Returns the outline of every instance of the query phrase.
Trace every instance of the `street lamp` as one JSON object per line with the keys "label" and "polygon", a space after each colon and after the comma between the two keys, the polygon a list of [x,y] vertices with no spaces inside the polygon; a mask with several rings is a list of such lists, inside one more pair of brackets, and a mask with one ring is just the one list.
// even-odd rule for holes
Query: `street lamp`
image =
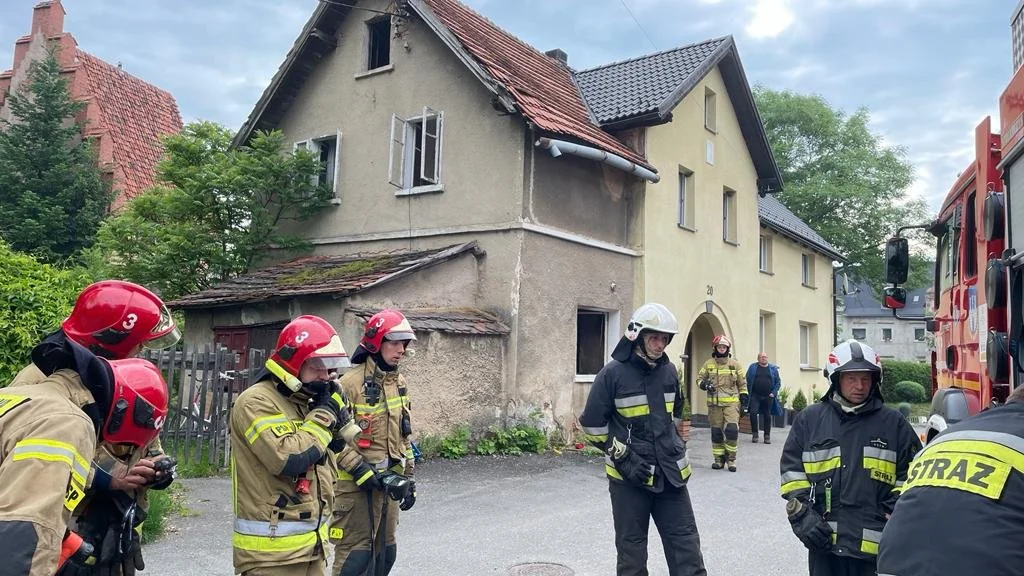
{"label": "street lamp", "polygon": [[[832,264],[833,273],[832,277],[833,317],[833,346],[838,345],[839,336],[838,333],[838,316],[839,298],[844,297],[847,293],[847,280],[845,277],[846,270],[850,268],[857,268],[862,265],[858,262],[844,264],[838,261],[833,261]],[[837,280],[840,274],[844,274],[844,280],[841,286],[837,287]]]}

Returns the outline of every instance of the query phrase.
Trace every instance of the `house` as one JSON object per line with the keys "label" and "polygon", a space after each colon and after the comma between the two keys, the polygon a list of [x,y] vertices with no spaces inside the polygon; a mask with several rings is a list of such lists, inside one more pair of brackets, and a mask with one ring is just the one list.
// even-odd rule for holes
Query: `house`
{"label": "house", "polygon": [[788,388],[803,388],[807,394],[822,381],[821,368],[832,344],[832,298],[830,293],[832,262],[844,259],[833,247],[773,197],[783,185],[732,37],[721,37],[579,72],[578,84],[599,125],[613,133],[638,133],[647,160],[661,175],[660,181],[644,181],[642,212],[643,258],[639,260],[643,299],[661,302],[676,312],[686,338],[675,345],[681,353],[694,413],[706,413],[705,394],[694,385],[696,371],[711,355],[711,340],[715,334],[725,334],[734,342],[733,355],[746,367],[762,350],[780,367],[782,380]]}
{"label": "house", "polygon": [[[754,231],[761,229],[757,197],[778,188],[779,180],[747,90],[746,115],[737,121],[728,95],[739,60],[717,87],[722,121],[718,170],[743,169],[742,179],[724,180],[736,193],[730,211],[730,251],[703,246],[721,241],[723,186],[708,198],[713,172],[691,163],[699,177],[689,243],[667,235],[682,230],[673,222],[657,224],[659,213],[676,214],[679,166],[691,161],[668,150],[674,137],[685,141],[690,112],[642,112],[620,119],[613,83],[630,79],[571,70],[563,51],[538,52],[455,0],[370,1],[352,6],[320,2],[234,141],[243,145],[257,130],[280,129],[296,146],[314,151],[325,165],[318,178],[334,190],[334,201],[300,230],[314,245],[314,255],[290,260],[287,255],[270,255],[279,262],[228,284],[169,303],[186,313],[186,341],[230,340],[229,333],[255,341],[264,329],[302,313],[320,314],[337,326],[347,347],[355,347],[367,312],[389,305],[407,311],[420,339],[407,367],[421,428],[436,433],[464,421],[478,428],[511,417],[541,416],[544,423],[570,434],[595,375],[605,363],[633,309],[644,301],[663,299],[680,317],[683,333],[671,343],[674,358],[690,341],[695,357],[710,347],[711,332],[725,329],[753,360],[759,306],[749,286],[771,281],[759,273]],[[791,309],[806,307],[804,318],[818,323],[816,294],[830,311],[828,290],[799,294],[800,253],[816,260],[836,256],[787,219],[764,224],[778,244],[773,274],[779,279],[778,300],[764,306],[780,315],[779,352],[795,357],[796,323],[791,338],[780,330]],[[716,64],[699,62],[689,70],[670,72],[681,87],[714,72]],[[730,38],[723,38],[703,56],[708,62],[736,53]],[[817,264],[812,285],[831,266]],[[301,274],[313,258],[320,273]],[[681,89],[683,107],[692,105],[691,93]],[[450,330],[471,323],[482,331]],[[301,277],[301,290],[287,287]],[[759,137],[754,153],[746,148]]]}
{"label": "house", "polygon": [[116,209],[154,184],[155,166],[164,152],[159,137],[180,131],[182,122],[175,99],[172,95],[124,71],[120,65],[112,65],[80,49],[71,33],[64,31],[65,10],[59,0],[45,0],[34,6],[29,33],[16,40],[12,68],[0,73],[0,119],[9,119],[10,111],[5,102],[8,91],[14,91],[26,77],[31,63],[46,56],[48,49],[55,49],[62,71],[67,77],[72,98],[86,102],[86,107],[80,119],[86,122],[83,136],[95,140],[100,167],[117,193],[111,208]]}
{"label": "house", "polygon": [[[869,284],[857,283],[850,292],[843,297],[843,304],[841,328],[841,339],[854,339],[867,343],[884,359],[890,359],[925,362],[929,359],[933,344],[933,337],[927,330],[926,322],[922,320],[905,320],[895,317],[891,309],[884,308]],[[908,318],[924,318],[932,312],[931,287],[908,291],[906,307],[898,312],[900,316]]]}

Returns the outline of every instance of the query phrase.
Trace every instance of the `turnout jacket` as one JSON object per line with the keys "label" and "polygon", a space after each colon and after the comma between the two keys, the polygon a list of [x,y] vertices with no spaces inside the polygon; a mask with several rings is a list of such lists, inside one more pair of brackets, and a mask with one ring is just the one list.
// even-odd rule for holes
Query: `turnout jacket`
{"label": "turnout jacket", "polygon": [[[585,408],[579,419],[586,438],[593,445],[606,453],[613,437],[627,445],[648,464],[655,467],[654,482],[646,488],[657,493],[663,490],[666,484],[679,488],[685,485],[691,473],[685,446],[674,424],[681,420],[684,403],[675,368],[663,353],[652,367],[632,350],[628,356],[617,351],[597,375],[590,391]],[[604,469],[611,482],[626,482],[607,455]]]}
{"label": "turnout jacket", "polygon": [[798,498],[824,518],[834,531],[831,554],[866,560],[875,560],[887,513],[891,513],[906,478],[910,461],[922,445],[913,429],[900,413],[885,406],[879,394],[875,393],[854,413],[845,412],[828,393],[825,398],[802,411],[796,418],[785,444],[781,459],[781,494],[784,499]]}
{"label": "turnout jacket", "polygon": [[[340,382],[344,394],[353,410],[353,418],[362,431],[352,443],[347,443],[338,454],[338,482],[335,488],[340,494],[359,490],[349,472],[364,460],[379,471],[389,468],[397,473],[412,477],[414,470],[414,460],[410,435],[402,436],[401,422],[404,415],[409,420],[411,432],[411,404],[409,400],[405,378],[398,370],[387,372],[380,370],[372,358],[367,358],[365,363],[355,366],[343,375]],[[368,386],[377,386],[381,391],[374,404],[367,396]]]}
{"label": "turnout jacket", "polygon": [[741,375],[741,368],[738,362],[732,358],[725,358],[721,364],[714,357],[706,361],[699,371],[697,377],[698,383],[709,377],[716,387],[716,393],[707,395],[707,405],[712,406],[739,406],[740,393],[746,391],[745,377]]}
{"label": "turnout jacket", "polygon": [[932,576],[1018,574],[1024,566],[1024,548],[1020,541],[1024,519],[1024,403],[1010,403],[978,414],[952,426],[932,440],[912,462],[902,494],[883,533],[878,558],[878,575],[905,576]]}
{"label": "turnout jacket", "polygon": [[[310,409],[308,399],[284,394],[271,376],[267,375],[239,395],[231,411],[230,419],[233,502],[234,510],[233,561],[236,574],[255,568],[322,561],[333,501],[334,463],[327,455],[333,433],[312,420],[304,420]],[[296,492],[296,483],[301,476],[309,479],[309,492],[302,494]]]}
{"label": "turnout jacket", "polygon": [[90,459],[95,449],[97,432],[92,420],[80,407],[94,404],[94,399],[75,370],[61,368],[36,385],[8,387],[0,391],[0,556],[3,560],[3,573],[32,576],[50,576],[56,571],[61,544],[72,512],[81,500],[88,486]]}

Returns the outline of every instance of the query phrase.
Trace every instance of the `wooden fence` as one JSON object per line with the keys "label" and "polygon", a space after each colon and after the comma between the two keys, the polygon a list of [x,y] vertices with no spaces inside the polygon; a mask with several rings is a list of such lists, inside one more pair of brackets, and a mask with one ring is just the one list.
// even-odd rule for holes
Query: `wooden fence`
{"label": "wooden fence", "polygon": [[230,450],[229,418],[232,405],[240,392],[253,384],[264,364],[266,351],[251,349],[244,365],[238,355],[223,347],[206,344],[202,346],[186,346],[181,350],[146,350],[141,356],[159,366],[168,385],[170,393],[169,411],[160,436],[164,451],[186,464],[208,464],[224,468],[229,464]]}

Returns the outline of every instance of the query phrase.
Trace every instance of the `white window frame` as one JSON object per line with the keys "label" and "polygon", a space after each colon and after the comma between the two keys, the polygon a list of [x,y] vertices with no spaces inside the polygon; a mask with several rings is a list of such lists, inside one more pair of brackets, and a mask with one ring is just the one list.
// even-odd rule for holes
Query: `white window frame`
{"label": "white window frame", "polygon": [[677,225],[682,228],[693,231],[695,230],[695,213],[694,199],[695,195],[694,184],[694,172],[684,167],[680,166],[678,176],[678,196]]}
{"label": "white window frame", "polygon": [[[605,364],[610,359],[616,345],[621,336],[620,329],[620,311],[589,307],[582,306],[577,308],[577,316],[582,312],[603,314],[605,318]],[[596,374],[580,374],[576,373],[574,379],[575,382],[592,382],[596,379]],[[574,359],[578,357],[579,351],[574,348]]]}
{"label": "white window frame", "polygon": [[722,229],[722,240],[730,244],[738,245],[738,229],[736,220],[738,211],[737,204],[737,194],[735,190],[726,187],[723,188],[722,203],[722,209],[723,213],[722,220],[723,224]]}
{"label": "white window frame", "polygon": [[[881,328],[881,342],[891,342],[893,339],[893,329],[890,327]],[[886,332],[888,329],[888,337],[886,337]]]}
{"label": "white window frame", "polygon": [[[917,342],[922,342],[926,341],[926,328],[914,328],[914,340]],[[917,337],[920,332],[920,338]]]}
{"label": "white window frame", "polygon": [[810,360],[812,353],[812,340],[813,325],[802,322],[799,325],[799,351],[800,357],[799,364],[801,368],[807,368],[811,367]]}
{"label": "white window frame", "polygon": [[[442,177],[444,113],[424,105],[421,116],[406,119],[392,113],[391,121],[391,134],[389,148],[388,182],[398,189],[395,196],[444,191]],[[429,140],[434,140],[434,150],[432,172],[428,171],[430,164],[426,155],[422,153],[426,149]],[[430,119],[435,119],[435,133],[431,134],[428,128]],[[416,147],[417,143],[421,152],[418,166],[416,166]],[[419,142],[416,142],[417,125],[422,126]],[[418,179],[426,184],[415,185]]]}
{"label": "white window frame", "polygon": [[814,280],[815,273],[814,266],[814,255],[805,252],[801,254],[801,282],[803,286],[812,288],[815,287]]}
{"label": "white window frame", "polygon": [[706,129],[713,133],[717,133],[717,93],[709,87],[705,86],[704,99],[704,125]]}
{"label": "white window frame", "polygon": [[770,273],[772,272],[772,237],[766,234],[759,235],[759,272]]}
{"label": "white window frame", "polygon": [[[326,183],[332,192],[331,204],[340,204],[341,157],[343,133],[339,128],[334,135],[329,134],[300,141],[294,142],[292,149],[293,153],[299,149],[306,149],[319,160],[322,142],[334,140],[334,154],[333,165],[328,167],[327,174],[330,182]],[[312,185],[320,185],[320,170],[311,177]]]}

